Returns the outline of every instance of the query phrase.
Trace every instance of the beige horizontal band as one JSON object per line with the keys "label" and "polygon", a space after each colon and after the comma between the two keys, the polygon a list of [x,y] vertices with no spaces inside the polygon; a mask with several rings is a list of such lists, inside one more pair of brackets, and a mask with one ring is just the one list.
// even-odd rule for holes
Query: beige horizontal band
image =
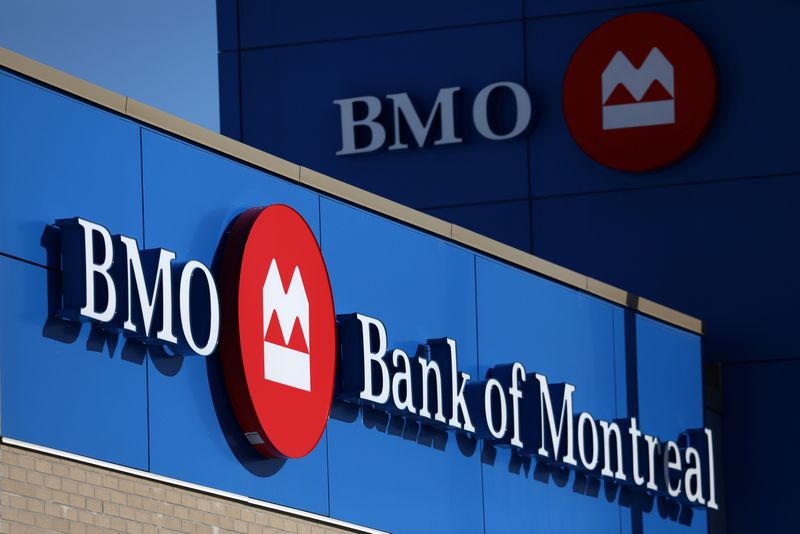
{"label": "beige horizontal band", "polygon": [[4,68],[133,119],[142,124],[153,127],[219,153],[290,180],[298,181],[313,189],[471,248],[475,250],[609,301],[634,309],[641,313],[698,334],[703,334],[703,326],[700,320],[557,265],[479,234],[384,198],[346,183],[264,152],[129,98],[112,92],[6,49],[0,47],[0,65]]}
{"label": "beige horizontal band", "polygon": [[237,494],[160,475],[100,460],[5,437],[0,437],[0,443],[7,445],[89,465],[107,470],[161,483],[226,499],[259,508],[313,521],[325,525],[348,530],[359,533],[376,534],[387,534],[386,532],[335,519],[330,517],[264,501]]}

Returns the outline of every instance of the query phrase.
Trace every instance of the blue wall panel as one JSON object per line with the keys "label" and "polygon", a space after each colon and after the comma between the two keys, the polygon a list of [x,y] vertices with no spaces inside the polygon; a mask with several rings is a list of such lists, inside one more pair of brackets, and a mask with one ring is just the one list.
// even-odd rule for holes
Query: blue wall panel
{"label": "blue wall panel", "polygon": [[[432,530],[445,533],[519,530],[634,532],[635,518],[614,489],[585,487],[574,473],[550,472],[459,434],[444,433],[337,400],[325,436],[311,454],[301,460],[278,461],[259,458],[241,436],[227,400],[218,356],[184,358],[51,318],[58,305],[60,273],[3,256],[0,260],[0,292],[7,304],[0,313],[0,334],[6,346],[0,355],[3,435],[134,467],[398,533]],[[565,380],[576,385],[575,408],[606,419],[628,414],[625,342],[631,334],[619,307],[487,258],[433,236],[329,198],[205,150],[3,75],[16,85],[23,104],[46,94],[51,117],[75,117],[91,135],[69,139],[43,137],[41,150],[48,154],[60,143],[73,147],[58,165],[84,167],[99,185],[64,205],[38,200],[44,191],[60,192],[62,175],[52,170],[2,175],[5,187],[26,187],[38,216],[15,242],[37,262],[46,263],[45,250],[37,248],[45,225],[60,216],[82,216],[137,238],[142,247],[163,247],[176,252],[178,261],[199,260],[216,270],[220,241],[228,224],[245,208],[274,203],[288,203],[304,216],[323,245],[338,313],[360,312],[381,319],[388,329],[389,345],[411,353],[428,339],[448,336],[458,341],[459,368],[478,379],[492,364],[522,361],[529,372],[544,372],[552,383]],[[698,338],[650,320],[637,321],[639,406],[645,430],[662,435],[701,421]],[[0,151],[11,156],[3,169],[22,169],[32,146],[16,153],[17,139],[0,136]],[[642,518],[648,532],[689,532],[680,524],[648,511]],[[6,215],[9,226],[22,225],[27,198],[16,196]],[[690,529],[700,529],[705,518],[697,513]],[[665,406],[663,397],[679,396],[681,401]],[[133,141],[116,147],[116,135]],[[102,156],[93,153],[95,145],[109,150]]]}
{"label": "blue wall panel", "polygon": [[[389,347],[402,349],[412,356],[419,343],[426,343],[427,339],[448,336],[458,341],[459,369],[475,375],[477,367],[473,254],[427,235],[334,201],[323,199],[321,208],[323,248],[332,284],[337,313],[361,313],[381,319],[387,327]],[[401,418],[390,420],[368,408],[362,417],[352,405],[337,402],[328,424],[331,515],[397,533],[418,533],[422,523],[419,507],[424,507],[424,530],[459,533],[482,531],[479,451],[467,440],[449,433],[433,432],[414,423],[403,426]]]}
{"label": "blue wall panel", "polygon": [[[615,346],[614,309],[612,305],[497,262],[477,257],[477,274],[478,334],[481,378],[494,365],[519,361],[525,366],[526,372],[544,374],[550,383],[568,382],[577,388],[573,398],[575,414],[587,410],[596,418],[610,420],[627,415],[617,411],[618,387],[616,377],[617,350]],[[582,477],[577,481],[574,472],[555,469],[550,474],[544,463],[535,460],[522,462],[507,449],[497,449],[495,459],[485,458],[483,469],[486,533],[496,533],[529,531],[546,532],[580,532],[585,531],[615,533],[620,531],[620,514],[616,496],[600,487],[590,490]]]}
{"label": "blue wall panel", "polygon": [[[472,127],[472,102],[478,91],[491,83],[503,80],[524,83],[522,22],[517,22],[398,36],[387,36],[330,43],[242,51],[241,63],[243,120],[243,140],[251,145],[415,207],[433,207],[451,204],[528,198],[526,142],[524,136],[505,142],[489,141],[482,138]],[[462,86],[462,92],[456,100],[456,122],[464,143],[418,148],[408,132],[403,139],[413,148],[391,151],[385,147],[369,154],[335,156],[341,145],[340,110],[333,100],[368,95],[374,95],[384,101],[383,123],[388,127],[387,144],[392,142],[390,101],[385,99],[385,94],[407,92],[422,117],[427,117],[440,88]],[[485,180],[491,181],[492,187],[487,189]]]}
{"label": "blue wall panel", "polygon": [[107,226],[114,231],[140,237],[142,229],[140,199],[139,127],[128,121],[4,73],[0,73],[0,197],[0,251],[42,265],[48,264],[47,254],[40,242],[45,226],[60,218],[79,216]]}
{"label": "blue wall panel", "polygon": [[[636,334],[638,385],[638,409],[641,430],[662,440],[677,440],[679,434],[687,430],[704,428],[700,337],[645,317],[636,317]],[[707,533],[706,512],[701,509],[675,514],[675,507],[666,506],[662,503],[655,502],[643,513],[642,522],[645,533]],[[721,489],[717,483],[717,493]]]}
{"label": "blue wall panel", "polygon": [[0,313],[0,338],[4,342],[0,354],[0,391],[2,395],[2,435],[9,437],[140,469],[148,470],[147,409],[147,372],[143,351],[120,336],[91,329],[88,324],[71,323],[51,317],[60,289],[60,273],[0,256],[0,293],[3,303]]}
{"label": "blue wall panel", "polygon": [[[262,458],[248,443],[239,429],[228,400],[218,353],[208,357],[169,357],[163,351],[150,350],[150,437],[152,470],[165,475],[323,514],[328,512],[326,443],[324,437],[308,457],[288,462]],[[198,260],[216,269],[215,258],[225,229],[235,216],[250,207],[286,202],[299,211],[318,235],[318,196],[287,182],[168,137],[145,130],[143,136],[145,233],[148,247],[162,247],[177,251],[177,261]],[[202,459],[203,468],[198,468],[198,459]]]}

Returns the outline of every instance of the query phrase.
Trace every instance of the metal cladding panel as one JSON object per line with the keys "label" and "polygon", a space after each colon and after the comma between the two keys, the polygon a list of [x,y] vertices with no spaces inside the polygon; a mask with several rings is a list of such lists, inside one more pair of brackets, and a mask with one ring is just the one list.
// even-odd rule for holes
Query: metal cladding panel
{"label": "metal cladding panel", "polygon": [[141,197],[139,155],[139,128],[128,121],[5,73],[0,73],[0,142],[2,149],[0,160],[0,252],[40,264],[58,268],[57,255],[49,259],[41,241],[45,225],[54,223],[55,219],[81,216],[108,226],[117,231],[140,239],[142,227],[141,210],[136,201]]}
{"label": "metal cladding panel", "polygon": [[[535,96],[539,120],[528,139],[531,163],[530,172],[532,195],[538,197],[604,191],[610,191],[796,172],[800,169],[793,134],[800,119],[800,107],[786,104],[794,101],[800,73],[785,66],[788,51],[800,47],[800,41],[793,22],[800,16],[800,4],[783,2],[780,8],[765,3],[754,10],[751,4],[729,2],[722,7],[712,2],[691,2],[661,5],[650,10],[676,18],[696,33],[706,46],[715,66],[718,86],[717,105],[708,129],[694,149],[676,162],[661,169],[644,173],[627,173],[611,169],[592,160],[573,140],[567,128],[562,111],[562,83],[573,53],[590,32],[609,20],[631,11],[625,10],[528,20],[526,28],[528,87]],[[753,27],[770,28],[755,39],[742,39]],[[549,232],[558,235],[557,225]],[[675,105],[681,105],[679,93]]]}
{"label": "metal cladding panel", "polygon": [[[636,360],[638,380],[637,388],[639,423],[642,430],[657,437],[663,442],[667,440],[676,441],[680,433],[693,429],[703,428],[703,392],[700,338],[645,317],[636,317]],[[631,522],[639,521],[637,514],[641,513],[641,522],[645,533],[707,533],[707,515],[704,509],[678,511],[677,507],[660,500],[639,499],[631,505]],[[721,481],[716,481],[717,491],[721,489]],[[717,435],[717,448],[721,436]]]}
{"label": "metal cladding panel", "polygon": [[[626,395],[616,380],[616,369],[624,359],[624,347],[615,346],[615,306],[494,261],[477,257],[478,340],[481,378],[492,366],[518,361],[524,365],[526,372],[544,374],[550,384],[565,382],[575,385],[574,414],[587,410],[597,419],[611,420],[628,415],[618,411],[617,397]],[[514,532],[530,529],[541,532],[577,532],[584,531],[616,533],[620,531],[620,515],[617,492],[612,485],[588,484],[586,478],[533,459],[522,459],[508,449],[484,450],[483,469],[486,531],[491,533]]]}
{"label": "metal cladding panel", "polygon": [[[622,284],[636,294],[647,295],[657,301],[693,314],[702,314],[708,326],[705,349],[707,356],[721,360],[782,358],[791,353],[796,339],[796,308],[790,295],[800,295],[800,282],[793,269],[800,259],[797,248],[791,246],[800,218],[795,207],[800,175],[791,175],[764,179],[696,184],[680,188],[663,188],[535,200],[533,204],[534,239],[538,255],[578,270],[590,265],[589,275],[613,284]],[[559,233],[541,230],[559,225]],[[710,273],[708,265],[717,265]]]}
{"label": "metal cladding panel", "polygon": [[[458,203],[525,198],[529,194],[525,136],[502,142],[484,140],[472,125],[472,103],[479,90],[496,81],[524,83],[522,21],[440,31],[264,49],[241,51],[242,141],[412,207],[433,207]],[[386,147],[393,142],[391,101],[385,95],[407,92],[424,122],[441,88],[461,86],[462,90],[455,95],[454,114],[463,143],[418,148],[410,132],[400,134],[409,149],[391,151]],[[384,101],[382,119],[388,130],[385,147],[367,154],[336,156],[342,145],[340,110],[333,100],[371,95]],[[432,127],[428,145],[438,139],[437,126]],[[513,112],[513,101],[506,111]],[[513,118],[503,117],[513,124]]]}
{"label": "metal cladding panel", "polygon": [[[399,533],[432,530],[443,532],[481,532],[513,530],[532,524],[551,532],[583,528],[610,532],[626,528],[625,510],[615,496],[575,486],[575,474],[554,472],[537,479],[536,466],[516,466],[507,451],[495,450],[463,435],[431,429],[376,410],[336,401],[325,436],[311,454],[301,460],[266,460],[256,455],[242,436],[231,411],[217,353],[207,358],[169,356],[166,351],[79,326],[54,321],[60,273],[13,258],[0,258],[0,290],[8,303],[0,314],[3,435],[253,497]],[[575,408],[606,418],[629,414],[630,399],[620,394],[620,383],[627,383],[627,348],[632,332],[620,326],[621,318],[634,312],[487,257],[454,243],[345,203],[119,117],[97,127],[96,139],[130,128],[137,134],[125,153],[105,164],[105,187],[87,188],[70,212],[137,238],[142,247],[162,247],[176,252],[178,261],[199,260],[217,272],[220,242],[232,218],[248,207],[284,202],[303,214],[322,245],[338,314],[360,312],[380,319],[388,329],[389,346],[414,354],[418,344],[446,336],[457,340],[459,369],[477,378],[493,363],[523,362],[528,370],[545,373],[552,383],[563,380],[576,384]],[[670,407],[657,404],[660,397],[640,394],[638,408],[658,432],[674,432],[674,424],[700,421],[698,336],[651,321],[636,320],[639,358],[638,387],[671,394],[687,396]],[[40,218],[20,240],[22,250],[35,250],[46,224],[64,215],[61,205],[44,205]],[[11,174],[14,186],[26,180],[31,191],[58,190],[62,176],[55,172]],[[55,95],[52,129],[71,118],[61,108],[97,114],[91,105]],[[5,150],[15,141],[0,136],[0,150],[18,167],[35,155]],[[675,522],[650,512],[642,519],[655,524],[651,529],[673,529]],[[27,198],[18,196],[9,224],[19,224]],[[20,103],[43,90],[22,82]],[[129,184],[130,158],[142,174],[133,187]],[[45,136],[39,150],[48,151],[63,140]],[[74,156],[94,162],[79,144]],[[697,513],[692,528],[702,523]]]}
{"label": "metal cladding panel", "polygon": [[636,319],[636,355],[638,378],[638,412],[642,426],[663,440],[676,439],[681,432],[703,427],[703,394],[700,337],[639,315]]}
{"label": "metal cladding panel", "polygon": [[[723,422],[726,432],[738,438],[725,441],[725,479],[728,487],[743,488],[740,492],[726,494],[729,532],[736,534],[754,532],[782,532],[796,521],[796,511],[793,506],[786,506],[782,497],[778,499],[781,504],[773,508],[769,514],[753,514],[752,495],[772,496],[779,487],[793,503],[798,494],[796,472],[786,467],[784,462],[775,462],[781,458],[794,458],[800,438],[800,428],[797,424],[797,408],[800,404],[800,361],[783,360],[769,366],[753,362],[745,362],[725,367],[724,375],[726,411]],[[753,461],[758,458],[767,458],[766,462]]]}
{"label": "metal cladding panel", "polygon": [[434,28],[486,23],[521,17],[522,7],[519,0],[500,0],[489,3],[478,0],[447,0],[435,2],[423,0],[413,0],[402,2],[373,2],[369,0],[346,0],[333,3],[310,0],[290,2],[265,2],[257,0],[240,0],[239,5],[239,45],[243,48],[252,48],[337,39],[345,39],[379,34],[418,31]]}
{"label": "metal cladding panel", "polygon": [[[247,441],[239,428],[227,395],[218,351],[209,357],[171,357],[161,350],[149,350],[150,381],[149,386],[151,469],[160,474],[322,514],[328,514],[326,441],[324,437],[311,454],[302,459],[289,461],[263,458]],[[224,232],[234,218],[248,208],[279,203],[291,204],[307,221],[319,236],[319,200],[317,195],[285,181],[161,134],[143,130],[142,146],[145,231],[148,247],[163,247],[177,252],[177,261],[198,260],[218,271]]]}
{"label": "metal cladding panel", "polygon": [[[585,12],[590,12],[620,8],[631,8],[650,9],[650,4],[662,4],[667,3],[663,0],[575,0],[568,3],[558,2],[542,2],[538,0],[523,0],[524,4],[525,14],[528,17],[544,17],[556,15],[564,15]],[[683,0],[668,0],[666,1],[679,2]]]}
{"label": "metal cladding panel", "polygon": [[[475,375],[477,368],[474,273],[473,254],[436,238],[335,201],[323,199],[321,208],[323,247],[331,279],[337,313],[362,313],[380,319],[387,328],[389,348],[401,348],[412,357],[419,344],[433,338],[448,336],[457,340],[459,369]],[[419,531],[421,521],[419,512],[400,504],[411,499],[425,507],[424,518],[425,529],[438,532],[479,532],[482,523],[479,451],[472,440],[446,432],[435,431],[398,417],[389,418],[385,413],[367,408],[360,415],[356,406],[337,401],[328,424],[331,512],[333,516],[399,533]],[[377,484],[381,485],[379,491],[366,491]]]}
{"label": "metal cladding panel", "polygon": [[[2,411],[2,436],[13,438],[144,470],[148,469],[147,369],[143,347],[119,336],[93,329],[87,324],[71,323],[52,317],[60,291],[60,272],[0,256],[0,293],[4,302],[0,312],[0,338],[4,342],[0,357],[0,387]],[[37,181],[41,188],[47,182]]]}
{"label": "metal cladding panel", "polygon": [[504,242],[521,250],[529,250],[531,246],[530,209],[530,201],[526,200],[459,206],[424,210],[429,214],[471,229],[481,234]]}

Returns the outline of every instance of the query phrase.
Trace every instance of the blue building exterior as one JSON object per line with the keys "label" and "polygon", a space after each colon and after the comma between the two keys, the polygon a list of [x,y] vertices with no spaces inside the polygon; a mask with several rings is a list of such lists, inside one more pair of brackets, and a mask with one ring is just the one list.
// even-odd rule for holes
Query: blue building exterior
{"label": "blue building exterior", "polygon": [[611,533],[706,532],[709,512],[527,458],[466,435],[434,428],[371,408],[335,400],[324,437],[306,458],[286,460],[259,457],[238,428],[223,381],[220,356],[172,356],[165,348],[145,344],[98,326],[58,318],[63,287],[59,219],[80,217],[137,240],[140,249],[165,248],[176,252],[177,261],[198,260],[217,272],[219,252],[229,223],[246,208],[280,203],[290,205],[306,219],[320,244],[330,277],[337,314],[358,312],[380,318],[388,328],[389,344],[411,354],[428,339],[447,336],[458,341],[460,369],[480,378],[493,366],[515,361],[555,382],[575,384],[575,412],[588,411],[601,420],[637,417],[643,430],[665,440],[704,426],[701,335],[589,292],[547,277],[465,243],[364,207],[345,195],[322,192],[334,181],[303,184],[304,168],[275,164],[272,172],[221,149],[225,141],[212,136],[212,144],[170,130],[159,114],[139,111],[135,102],[111,94],[102,104],[4,66],[0,76],[0,218],[0,293],[3,297],[0,363],[1,437],[38,445],[391,532],[606,532]]}
{"label": "blue building exterior", "polygon": [[[361,1],[273,3],[219,0],[219,18],[222,131],[226,135],[489,236],[520,249],[702,318],[707,416],[723,434],[725,505],[717,526],[730,532],[791,531],[794,513],[782,503],[798,498],[796,466],[775,460],[789,455],[798,435],[792,422],[799,399],[793,384],[800,376],[797,341],[798,253],[793,243],[797,228],[800,161],[795,133],[800,117],[796,96],[800,78],[793,64],[800,42],[795,28],[800,6],[793,1],[672,1],[664,2],[599,0],[564,3],[512,0],[493,2],[409,2],[387,5]],[[641,174],[609,169],[593,160],[572,140],[562,112],[562,83],[573,53],[593,30],[613,18],[636,12],[662,13],[688,26],[704,43],[715,66],[718,89],[715,112],[707,131],[693,150],[669,166]],[[455,124],[462,143],[436,146],[436,127],[425,145],[415,146],[408,128],[400,131],[411,147],[405,150],[380,149],[357,155],[336,155],[342,146],[341,115],[335,100],[370,95],[384,103],[379,120],[392,135],[390,94],[407,93],[423,119],[433,109],[439,89],[460,86],[455,102]],[[472,124],[471,103],[482,88],[497,81],[511,81],[528,89],[534,115],[525,134],[506,141],[491,141],[478,134]],[[509,124],[501,109],[497,121]]]}

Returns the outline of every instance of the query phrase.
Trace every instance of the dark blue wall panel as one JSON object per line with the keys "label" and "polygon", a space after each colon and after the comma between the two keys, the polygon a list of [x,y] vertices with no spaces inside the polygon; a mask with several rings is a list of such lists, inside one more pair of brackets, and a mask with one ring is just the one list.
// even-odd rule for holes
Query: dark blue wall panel
{"label": "dark blue wall panel", "polygon": [[373,2],[369,0],[345,0],[337,2],[326,2],[303,0],[291,2],[248,0],[239,0],[241,48],[252,48],[364,36],[494,22],[519,18],[522,13],[521,0],[499,0],[489,3],[478,0],[448,0],[433,2],[422,0],[411,0],[403,2]]}
{"label": "dark blue wall panel", "polygon": [[757,180],[748,180],[535,200],[533,204],[533,228],[536,254],[691,314],[702,317],[707,321],[706,356],[728,361],[740,358],[778,358],[794,354],[795,330],[798,314],[789,295],[800,295],[800,280],[794,275],[800,258],[797,248],[790,245],[800,222],[795,200],[800,192],[800,178],[796,175]]}
{"label": "dark blue wall panel", "polygon": [[[658,185],[705,181],[793,172],[800,170],[800,160],[792,140],[800,117],[800,106],[786,105],[792,102],[800,84],[800,76],[796,70],[783,68],[786,57],[775,51],[798,49],[800,41],[792,21],[800,15],[800,4],[784,2],[780,10],[768,7],[753,9],[751,4],[743,5],[726,3],[724,9],[711,2],[689,2],[657,7],[652,10],[674,17],[692,29],[706,45],[717,70],[719,92],[717,109],[708,131],[694,150],[675,163],[660,170],[646,173],[626,173],[606,168],[586,155],[571,138],[563,118],[561,96],[563,79],[571,56],[586,36],[599,25],[628,11],[614,11],[527,21],[527,72],[529,88],[536,95],[538,121],[529,138],[532,190],[534,197],[647,187]],[[754,27],[770,28],[754,38],[746,38]]]}
{"label": "dark blue wall panel", "polygon": [[[477,92],[488,84],[503,80],[524,83],[522,22],[515,22],[427,33],[244,51],[241,59],[243,126],[243,139],[246,143],[415,207],[433,207],[461,203],[528,198],[526,147],[524,136],[504,142],[484,140],[472,127],[472,102]],[[462,86],[462,92],[456,100],[456,120],[464,139],[464,143],[418,148],[407,133],[410,149],[390,151],[385,147],[371,153],[336,157],[341,145],[340,108],[332,102],[337,99],[372,95],[384,100],[384,122],[391,130],[391,102],[385,99],[385,94],[407,92],[422,116],[427,117],[440,88]]]}
{"label": "dark blue wall panel", "polygon": [[800,404],[800,391],[797,386],[800,376],[800,362],[784,360],[770,363],[754,362],[726,366],[724,376],[726,413],[724,419],[726,434],[733,437],[725,442],[725,473],[727,486],[741,490],[727,493],[728,531],[732,534],[742,534],[759,531],[770,532],[789,532],[795,521],[796,511],[792,505],[800,496],[793,462],[780,460],[794,458],[800,434],[797,424],[797,408]]}
{"label": "dark blue wall panel", "polygon": [[567,2],[532,0],[523,0],[525,7],[525,15],[528,17],[537,17],[560,16],[585,12],[604,11],[617,8],[628,8],[645,10],[649,10],[651,4],[663,4],[671,1],[675,2],[686,1],[686,0],[575,0]]}

